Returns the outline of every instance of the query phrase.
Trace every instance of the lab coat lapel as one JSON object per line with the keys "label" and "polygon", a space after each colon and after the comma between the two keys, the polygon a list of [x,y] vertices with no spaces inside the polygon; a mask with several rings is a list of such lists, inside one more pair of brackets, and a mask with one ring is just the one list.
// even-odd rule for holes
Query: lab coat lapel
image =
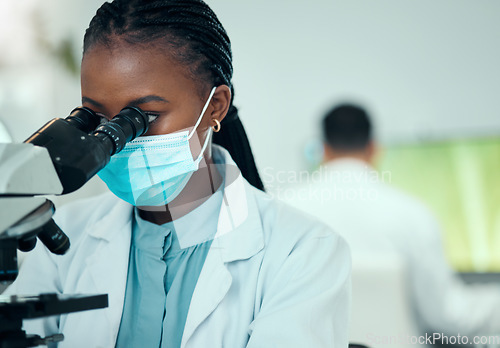
{"label": "lab coat lapel", "polygon": [[89,228],[89,233],[93,238],[102,239],[95,251],[87,260],[87,269],[92,279],[97,293],[108,294],[109,308],[105,310],[106,316],[109,322],[110,335],[112,335],[112,342],[115,342],[118,333],[123,307],[126,285],[131,237],[132,206],[120,200],[111,211]]}
{"label": "lab coat lapel", "polygon": [[230,287],[232,282],[231,275],[224,265],[216,246],[213,243],[211,249],[207,256],[192,297],[181,343],[181,348],[185,347],[189,339],[200,325],[215,309],[223,299]]}
{"label": "lab coat lapel", "polygon": [[[192,297],[180,347],[184,348],[195,331],[217,307],[224,298],[232,284],[232,277],[226,266],[228,262],[250,258],[264,248],[264,241],[259,212],[249,184],[243,178],[238,169],[236,174],[233,169],[238,167],[231,165],[226,165],[224,196],[219,215],[217,231],[201,272]],[[232,161],[227,153],[226,163]],[[231,179],[231,175],[237,175]]]}

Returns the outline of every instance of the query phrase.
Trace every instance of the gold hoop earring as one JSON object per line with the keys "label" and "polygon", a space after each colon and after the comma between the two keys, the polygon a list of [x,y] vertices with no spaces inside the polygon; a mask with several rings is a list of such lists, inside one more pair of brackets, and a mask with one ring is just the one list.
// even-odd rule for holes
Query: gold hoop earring
{"label": "gold hoop earring", "polygon": [[215,132],[219,132],[221,128],[221,126],[220,122],[216,119],[214,117],[213,121],[217,124],[213,126],[212,127],[213,131]]}

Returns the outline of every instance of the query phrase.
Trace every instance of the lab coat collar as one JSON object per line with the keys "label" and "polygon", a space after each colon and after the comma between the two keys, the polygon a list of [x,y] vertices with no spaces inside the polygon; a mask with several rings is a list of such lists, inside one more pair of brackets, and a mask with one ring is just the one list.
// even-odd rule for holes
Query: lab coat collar
{"label": "lab coat collar", "polygon": [[350,157],[341,158],[337,159],[325,163],[320,167],[323,169],[329,171],[371,171],[375,170],[370,164],[362,160],[356,158]]}
{"label": "lab coat collar", "polygon": [[[98,293],[104,293],[108,294],[109,307],[104,312],[108,321],[110,334],[113,335],[112,342],[116,340],[119,328],[122,312],[126,286],[132,226],[132,217],[133,207],[122,200],[117,199],[112,201],[113,206],[109,211],[104,213],[102,217],[98,219],[87,229],[90,236],[107,242],[97,244],[97,248],[89,257],[86,261],[86,267],[96,289]],[[94,293],[93,289],[84,289],[89,293]]]}
{"label": "lab coat collar", "polygon": [[261,220],[254,194],[250,191],[255,190],[243,177],[240,171],[226,150],[219,146],[214,146],[213,154],[215,162],[224,163],[224,170],[225,184],[223,200],[220,211],[217,232],[215,236],[215,240],[220,249],[222,258],[224,262],[230,262],[250,258],[263,248],[264,244],[264,240]]}
{"label": "lab coat collar", "polygon": [[[126,231],[126,227],[131,225],[133,211],[134,207],[128,203],[116,197],[113,197],[112,208],[107,212],[103,213],[101,217],[94,222],[93,226],[90,226],[88,230],[89,235],[96,238],[105,240],[109,242],[118,234],[122,234]],[[128,235],[131,235],[131,231],[129,231]]]}
{"label": "lab coat collar", "polygon": [[255,198],[249,191],[253,188],[244,186],[244,179],[240,178],[240,182],[235,182],[235,187],[229,189],[222,204],[221,211],[219,218],[219,226],[215,240],[221,253],[222,260],[226,263],[241,260],[248,259],[264,248],[264,240],[262,223]]}

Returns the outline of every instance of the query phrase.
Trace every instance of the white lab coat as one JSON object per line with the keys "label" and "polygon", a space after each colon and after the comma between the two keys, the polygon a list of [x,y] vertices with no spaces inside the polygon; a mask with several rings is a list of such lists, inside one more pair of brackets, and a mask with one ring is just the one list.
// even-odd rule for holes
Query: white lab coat
{"label": "white lab coat", "polygon": [[[223,204],[220,212],[218,229],[192,297],[180,347],[348,347],[348,319],[350,303],[350,255],[346,243],[330,229],[249,185],[232,163],[232,170],[227,170]],[[55,220],[69,236],[72,244],[69,252],[63,256],[52,255],[40,244],[25,260],[18,278],[6,293],[30,294],[53,292],[68,294],[109,294],[109,308],[95,310],[25,322],[25,330],[43,335],[62,332],[66,339],[58,347],[114,347],[121,319],[126,283],[131,235],[132,207],[109,193],[99,197],[77,202],[61,209]],[[232,162],[226,150],[221,150],[228,163]],[[235,174],[233,180],[227,177]]]}
{"label": "white lab coat", "polygon": [[345,238],[351,249],[354,264],[368,255],[399,255],[404,261],[408,272],[411,304],[416,310],[416,318],[423,330],[451,335],[468,335],[472,341],[473,335],[498,334],[500,327],[500,286],[467,286],[457,276],[446,261],[441,240],[440,228],[436,220],[426,207],[417,200],[390,186],[391,175],[380,175],[378,181],[375,171],[364,162],[349,158],[333,160],[324,166],[308,181],[288,192],[288,203],[322,220]]}

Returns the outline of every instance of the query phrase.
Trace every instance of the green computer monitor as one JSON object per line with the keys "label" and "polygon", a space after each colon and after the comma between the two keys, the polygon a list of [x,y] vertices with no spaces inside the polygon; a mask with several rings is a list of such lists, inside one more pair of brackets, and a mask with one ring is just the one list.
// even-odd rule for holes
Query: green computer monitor
{"label": "green computer monitor", "polygon": [[441,223],[444,245],[448,259],[457,271],[466,272],[500,272],[500,137],[489,138],[461,139],[442,141],[429,141],[420,143],[388,146],[382,153],[378,165],[378,169],[391,172],[391,183],[417,197],[429,206]]}

